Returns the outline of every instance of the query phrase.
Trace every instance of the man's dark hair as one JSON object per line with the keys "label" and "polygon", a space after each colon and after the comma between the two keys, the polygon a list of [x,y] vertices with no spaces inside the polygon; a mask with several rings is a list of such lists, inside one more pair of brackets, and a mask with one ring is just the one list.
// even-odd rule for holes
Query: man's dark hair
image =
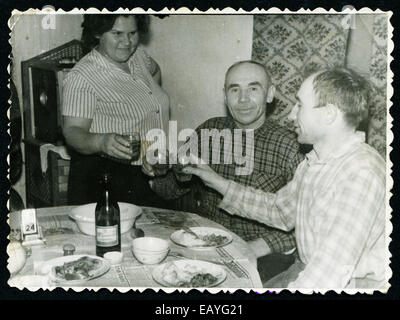
{"label": "man's dark hair", "polygon": [[149,15],[127,14],[84,14],[84,20],[82,24],[82,43],[83,53],[86,54],[98,45],[99,41],[98,37],[106,32],[111,30],[114,24],[116,19],[121,16],[127,17],[128,16],[134,16],[136,20],[139,33],[144,34],[148,33]]}
{"label": "man's dark hair", "polygon": [[371,86],[369,82],[363,77],[351,69],[335,67],[316,73],[313,82],[314,91],[318,95],[319,101],[319,106],[323,106],[327,104],[332,104],[336,106],[345,114],[345,118],[348,124],[353,127],[357,127],[360,123],[368,117],[368,111],[370,102]]}

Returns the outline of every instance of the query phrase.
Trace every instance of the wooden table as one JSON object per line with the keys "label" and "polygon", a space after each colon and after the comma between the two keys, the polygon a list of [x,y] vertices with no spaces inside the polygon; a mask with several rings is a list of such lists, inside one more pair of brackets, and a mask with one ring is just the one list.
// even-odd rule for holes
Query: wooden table
{"label": "wooden table", "polygon": [[[227,274],[227,279],[216,288],[263,288],[256,266],[256,258],[246,242],[232,232],[233,242],[223,247],[204,250],[194,250],[178,246],[170,240],[170,235],[184,226],[191,227],[199,226],[220,228],[229,231],[220,225],[210,220],[192,213],[145,207],[142,214],[136,221],[136,226],[144,230],[146,236],[160,237],[169,241],[171,251],[185,257],[183,259],[194,259],[219,262]],[[80,232],[74,220],[69,217],[72,207],[57,207],[36,209],[39,225],[42,229],[46,244],[31,247],[31,254],[23,268],[17,276],[30,276],[39,274],[42,264],[51,259],[63,256],[63,244],[72,243],[76,248],[75,254],[95,255],[95,238],[84,234]],[[152,278],[152,271],[158,265],[144,265],[137,261],[131,250],[132,239],[129,232],[122,235],[122,250],[124,257],[122,264],[117,266],[112,266],[108,272],[104,275],[86,282],[83,286],[94,288],[117,288],[121,291],[126,291],[132,288],[157,288],[162,287]],[[9,221],[12,231],[19,228],[21,212],[11,212]],[[162,263],[182,259],[175,256],[169,255]]]}

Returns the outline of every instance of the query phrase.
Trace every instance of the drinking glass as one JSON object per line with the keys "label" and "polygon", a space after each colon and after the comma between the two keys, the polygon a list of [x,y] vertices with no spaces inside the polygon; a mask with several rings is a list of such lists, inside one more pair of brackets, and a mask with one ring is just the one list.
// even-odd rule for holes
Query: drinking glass
{"label": "drinking glass", "polygon": [[192,176],[191,174],[184,173],[182,170],[189,165],[189,160],[185,157],[179,157],[178,155],[178,163],[173,165],[173,168],[172,166],[175,175],[178,181],[183,182],[187,182],[191,180]]}
{"label": "drinking glass", "polygon": [[[147,154],[147,151],[151,144],[147,141],[142,141],[142,170],[146,175],[154,177],[155,176],[161,176],[166,175],[169,169],[169,161],[168,150],[166,150],[166,153],[160,152],[157,148],[153,153]],[[155,157],[155,159],[150,159],[153,161],[149,161],[148,157]]]}
{"label": "drinking glass", "polygon": [[[167,153],[164,155],[157,150],[155,152],[156,159],[157,157],[157,162],[152,165],[152,167],[153,171],[156,176],[161,176],[166,175],[169,169],[169,163],[168,165],[169,159],[168,155],[168,151],[167,149]],[[164,158],[165,156],[165,160]]]}
{"label": "drinking glass", "polygon": [[129,132],[125,134],[126,139],[129,141],[132,154],[131,161],[135,161],[139,159],[141,146],[141,142],[140,133],[138,132]]}
{"label": "drinking glass", "polygon": [[151,144],[150,142],[146,140],[142,140],[141,143],[141,148],[142,166],[142,172],[151,177],[153,177],[155,176],[151,165],[147,160],[147,151]]}

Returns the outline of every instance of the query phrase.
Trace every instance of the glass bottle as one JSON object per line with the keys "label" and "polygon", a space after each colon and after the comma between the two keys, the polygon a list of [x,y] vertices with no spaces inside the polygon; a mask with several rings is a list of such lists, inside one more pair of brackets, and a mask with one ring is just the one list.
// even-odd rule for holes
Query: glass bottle
{"label": "glass bottle", "polygon": [[103,190],[100,198],[96,205],[95,212],[96,245],[96,255],[103,257],[106,252],[115,251],[121,251],[121,242],[120,219],[120,210],[117,201],[113,198],[111,190],[111,174],[105,173],[102,178]]}

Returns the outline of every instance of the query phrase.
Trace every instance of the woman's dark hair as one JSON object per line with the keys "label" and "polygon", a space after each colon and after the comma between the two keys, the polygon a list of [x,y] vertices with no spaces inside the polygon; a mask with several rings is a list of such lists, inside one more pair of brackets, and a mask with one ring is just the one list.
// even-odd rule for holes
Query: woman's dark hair
{"label": "woman's dark hair", "polygon": [[[98,45],[99,41],[98,37],[104,33],[112,29],[116,19],[121,16],[130,16],[133,14],[84,14],[84,20],[82,24],[82,39],[81,37],[82,44],[83,54],[86,54]],[[148,33],[149,15],[140,15],[136,14],[132,16],[134,16],[136,20],[139,33],[144,34]]]}

